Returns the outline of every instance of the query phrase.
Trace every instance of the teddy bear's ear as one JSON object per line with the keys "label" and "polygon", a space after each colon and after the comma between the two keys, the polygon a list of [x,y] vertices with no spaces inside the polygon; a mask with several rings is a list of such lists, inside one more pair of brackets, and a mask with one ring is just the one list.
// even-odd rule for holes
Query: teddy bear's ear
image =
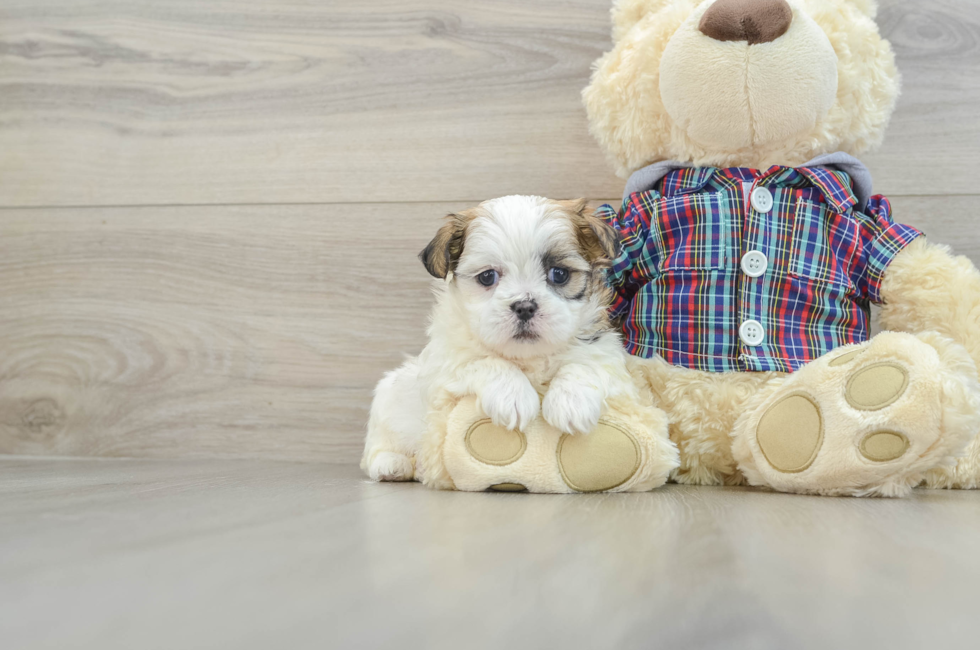
{"label": "teddy bear's ear", "polygon": [[656,12],[676,0],[616,0],[612,9],[613,40],[617,41],[646,15]]}

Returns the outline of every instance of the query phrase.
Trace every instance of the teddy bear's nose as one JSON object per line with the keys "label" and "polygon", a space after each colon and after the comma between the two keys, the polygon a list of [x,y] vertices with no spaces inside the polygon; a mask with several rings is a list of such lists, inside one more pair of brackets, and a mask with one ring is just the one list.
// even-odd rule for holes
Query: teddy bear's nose
{"label": "teddy bear's nose", "polygon": [[721,41],[747,41],[749,45],[770,42],[781,36],[788,30],[792,20],[792,11],[786,0],[717,0],[704,14],[699,25],[700,31],[711,38]]}

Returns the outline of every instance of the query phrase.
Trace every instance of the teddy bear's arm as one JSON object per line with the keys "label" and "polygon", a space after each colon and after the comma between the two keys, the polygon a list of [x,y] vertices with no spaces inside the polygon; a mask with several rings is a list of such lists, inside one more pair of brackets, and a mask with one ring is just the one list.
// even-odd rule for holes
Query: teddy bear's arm
{"label": "teddy bear's arm", "polygon": [[926,331],[936,331],[954,340],[965,347],[976,364],[980,367],[980,273],[967,257],[951,255],[948,247],[930,243],[923,236],[911,243],[891,261],[882,281],[881,292],[882,301],[881,322],[883,329],[916,333]]}

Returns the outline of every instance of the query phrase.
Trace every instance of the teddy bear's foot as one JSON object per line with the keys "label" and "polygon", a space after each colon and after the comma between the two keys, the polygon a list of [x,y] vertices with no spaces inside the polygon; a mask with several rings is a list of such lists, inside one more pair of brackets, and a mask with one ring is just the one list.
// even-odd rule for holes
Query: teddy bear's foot
{"label": "teddy bear's foot", "polygon": [[545,493],[646,491],[662,485],[678,461],[678,451],[668,438],[666,415],[658,409],[630,404],[617,409],[614,404],[591,433],[584,435],[563,434],[539,416],[523,431],[511,430],[495,425],[478,409],[474,398],[465,398],[451,411],[442,450],[442,459],[456,489],[468,491],[524,491]]}
{"label": "teddy bear's foot", "polygon": [[862,345],[844,347],[816,360],[760,395],[736,424],[732,449],[741,469],[751,484],[768,486],[779,491],[824,494],[903,496],[924,479],[925,473],[938,467],[952,467],[980,428],[980,397],[975,370],[964,348],[932,332],[916,335],[887,332]]}

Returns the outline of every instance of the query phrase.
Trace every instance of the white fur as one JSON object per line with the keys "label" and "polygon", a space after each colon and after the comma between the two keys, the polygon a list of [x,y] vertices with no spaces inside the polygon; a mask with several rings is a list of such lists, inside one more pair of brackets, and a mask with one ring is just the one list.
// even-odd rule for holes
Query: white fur
{"label": "white fur", "polygon": [[[438,281],[428,343],[422,353],[386,375],[376,387],[361,466],[373,480],[410,480],[425,471],[414,466],[427,426],[437,426],[428,416],[449,400],[475,394],[481,409],[495,424],[509,428],[523,428],[538,416],[544,394],[543,418],[554,427],[565,433],[586,433],[595,427],[609,399],[637,393],[626,367],[626,356],[618,335],[604,328],[606,303],[602,291],[575,301],[564,297],[549,283],[541,258],[556,248],[577,252],[575,227],[557,204],[540,197],[510,196],[481,203],[479,216],[468,225],[462,254],[454,272],[444,281]],[[534,299],[539,307],[529,324],[535,339],[518,338],[519,322],[510,305],[522,299]],[[583,273],[592,272],[589,262],[576,252],[562,263]],[[476,276],[490,268],[499,272],[499,281],[491,289],[480,285]]]}

